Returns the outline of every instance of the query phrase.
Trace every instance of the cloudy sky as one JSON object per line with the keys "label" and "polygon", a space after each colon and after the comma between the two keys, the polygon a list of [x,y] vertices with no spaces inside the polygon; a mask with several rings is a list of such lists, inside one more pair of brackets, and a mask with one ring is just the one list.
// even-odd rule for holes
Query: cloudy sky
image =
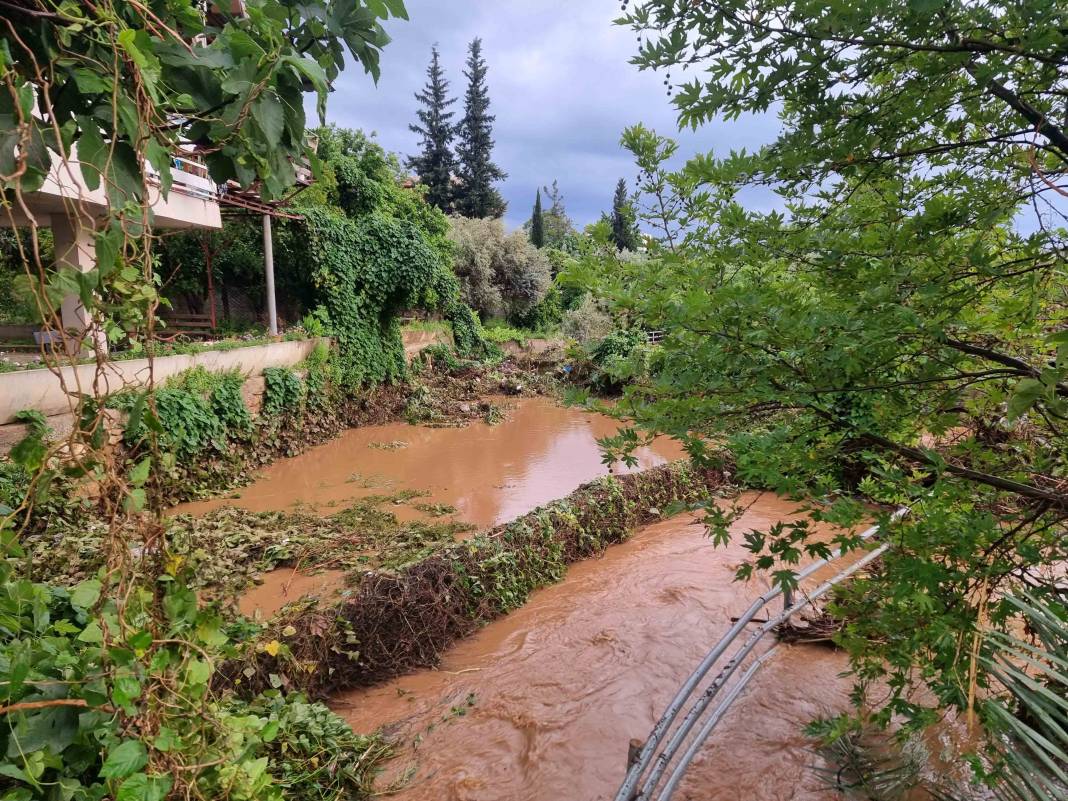
{"label": "cloudy sky", "polygon": [[418,107],[413,95],[423,85],[432,44],[438,43],[454,97],[462,98],[453,106],[460,118],[465,81],[462,72],[468,42],[476,36],[483,39],[495,125],[496,161],[510,175],[500,188],[510,206],[505,220],[513,227],[528,219],[537,188],[558,179],[569,214],[580,227],[597,219],[609,206],[617,179],[633,179],[635,171],[618,143],[622,128],[640,121],[662,133],[678,136],[683,154],[712,150],[721,153],[769,141],[774,120],[709,124],[697,132],[679,133],[662,75],[639,71],[627,62],[637,49],[634,33],[611,23],[620,11],[619,0],[407,0],[410,21],[389,21],[386,27],[393,40],[382,55],[382,77],[377,87],[358,67],[345,71],[328,103],[328,119],[340,125],[374,131],[385,148],[407,156],[418,149],[418,137],[407,129]]}

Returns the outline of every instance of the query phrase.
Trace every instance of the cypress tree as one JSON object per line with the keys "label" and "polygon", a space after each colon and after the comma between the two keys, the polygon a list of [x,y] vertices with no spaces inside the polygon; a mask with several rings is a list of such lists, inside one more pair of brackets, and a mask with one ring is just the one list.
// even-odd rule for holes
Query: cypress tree
{"label": "cypress tree", "polygon": [[492,127],[495,117],[489,113],[490,102],[486,83],[487,65],[482,56],[482,39],[476,38],[471,42],[464,75],[469,79],[465,97],[465,114],[458,127],[458,155],[461,184],[456,195],[456,210],[462,215],[473,218],[500,217],[505,213],[506,203],[492,184],[508,176],[491,159],[493,146]]}
{"label": "cypress tree", "polygon": [[611,218],[612,240],[620,251],[627,250],[635,252],[638,248],[638,232],[634,209],[628,197],[625,179],[620,178],[615,191]]}
{"label": "cypress tree", "polygon": [[536,195],[536,199],[531,221],[530,234],[530,240],[537,248],[542,248],[545,243],[545,234],[541,198],[541,192],[539,188]]}
{"label": "cypress tree", "polygon": [[454,112],[446,110],[457,100],[448,98],[448,82],[441,68],[437,45],[432,48],[432,57],[427,70],[428,81],[424,89],[414,95],[423,107],[417,113],[420,124],[412,124],[408,128],[422,136],[422,153],[409,158],[407,162],[409,168],[414,170],[427,190],[427,201],[447,213],[452,210],[453,194],[452,178],[456,160],[450,146],[456,132],[451,122]]}

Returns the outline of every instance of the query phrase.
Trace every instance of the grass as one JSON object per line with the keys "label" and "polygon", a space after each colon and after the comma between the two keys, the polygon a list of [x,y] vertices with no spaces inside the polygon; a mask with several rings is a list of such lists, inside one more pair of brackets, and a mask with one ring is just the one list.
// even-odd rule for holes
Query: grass
{"label": "grass", "polygon": [[414,320],[404,324],[401,329],[405,331],[446,334],[451,333],[451,327],[446,321],[436,320]]}

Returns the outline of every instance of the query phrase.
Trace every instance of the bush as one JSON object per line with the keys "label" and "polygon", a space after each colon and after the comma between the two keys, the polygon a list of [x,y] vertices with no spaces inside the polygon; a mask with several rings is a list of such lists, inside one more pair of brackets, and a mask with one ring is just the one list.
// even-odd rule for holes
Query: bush
{"label": "bush", "polygon": [[[214,608],[198,603],[195,593],[187,587],[188,573],[158,583],[164,616],[153,615],[148,592],[131,593],[121,606],[112,595],[115,588],[93,578],[69,590],[19,579],[0,569],[0,661],[7,679],[0,687],[0,702],[6,713],[0,732],[0,747],[5,755],[0,794],[11,801],[114,798],[120,800],[177,798],[320,801],[369,798],[377,763],[390,752],[380,736],[361,737],[321,704],[308,703],[304,696],[268,691],[248,702],[232,696],[219,702],[211,691],[214,664],[238,654]],[[174,765],[200,766],[194,770],[173,771]]]}
{"label": "bush", "polygon": [[522,231],[507,235],[500,220],[451,217],[450,222],[450,237],[454,245],[454,270],[460,281],[464,300],[484,318],[499,317],[515,321],[527,314],[544,299],[551,285],[551,265],[544,253],[532,245]]}
{"label": "bush", "polygon": [[262,413],[269,417],[279,417],[287,413],[294,413],[299,411],[305,396],[305,388],[303,382],[292,370],[282,367],[273,367],[264,369],[265,390],[263,400]]}
{"label": "bush", "polygon": [[241,701],[232,702],[233,711],[238,714],[252,714],[266,720],[274,733],[266,748],[277,785],[286,801],[337,801],[341,799],[370,798],[373,794],[374,766],[390,754],[391,748],[380,735],[365,736],[354,733],[348,724],[322,704],[309,702],[302,694],[282,695],[278,690],[268,691],[248,705]]}
{"label": "bush", "polygon": [[563,318],[564,311],[561,292],[554,284],[542,300],[523,314],[516,317],[511,321],[518,327],[541,333],[547,333],[558,327]]}
{"label": "bush", "polygon": [[612,318],[590,294],[586,294],[576,307],[563,314],[561,324],[564,335],[584,345],[607,336],[612,331]]}
{"label": "bush", "polygon": [[4,509],[12,510],[18,508],[22,503],[30,484],[30,474],[20,466],[10,461],[0,460],[0,518],[9,512]]}

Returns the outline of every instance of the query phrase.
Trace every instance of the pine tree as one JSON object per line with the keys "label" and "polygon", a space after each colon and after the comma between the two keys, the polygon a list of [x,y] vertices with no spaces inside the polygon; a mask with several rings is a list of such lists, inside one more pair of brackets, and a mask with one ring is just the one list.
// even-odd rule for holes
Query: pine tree
{"label": "pine tree", "polygon": [[541,193],[540,188],[536,195],[536,199],[530,225],[530,240],[536,247],[540,248],[544,247],[545,241],[545,235],[543,214],[542,210]]}
{"label": "pine tree", "polygon": [[628,197],[626,183],[622,177],[617,184],[613,201],[613,208],[611,217],[612,233],[612,240],[620,251],[628,250],[635,252],[638,248],[638,234],[635,211]]}
{"label": "pine tree", "polygon": [[421,184],[427,187],[427,201],[448,213],[452,210],[453,196],[452,179],[456,161],[450,146],[456,130],[450,121],[455,113],[446,109],[457,101],[447,97],[449,83],[441,69],[438,49],[436,45],[432,48],[432,58],[427,70],[428,81],[423,90],[414,96],[424,107],[417,112],[420,124],[412,124],[408,128],[422,136],[422,151],[419,155],[410,157],[407,162],[409,168],[414,170],[419,177]]}
{"label": "pine tree", "polygon": [[482,56],[482,40],[477,38],[471,42],[465,72],[468,82],[465,98],[465,112],[457,130],[460,185],[456,194],[456,210],[462,215],[473,218],[502,217],[507,204],[492,184],[508,176],[491,160],[493,146],[492,127],[495,117],[489,113],[490,102],[486,83],[487,65]]}

